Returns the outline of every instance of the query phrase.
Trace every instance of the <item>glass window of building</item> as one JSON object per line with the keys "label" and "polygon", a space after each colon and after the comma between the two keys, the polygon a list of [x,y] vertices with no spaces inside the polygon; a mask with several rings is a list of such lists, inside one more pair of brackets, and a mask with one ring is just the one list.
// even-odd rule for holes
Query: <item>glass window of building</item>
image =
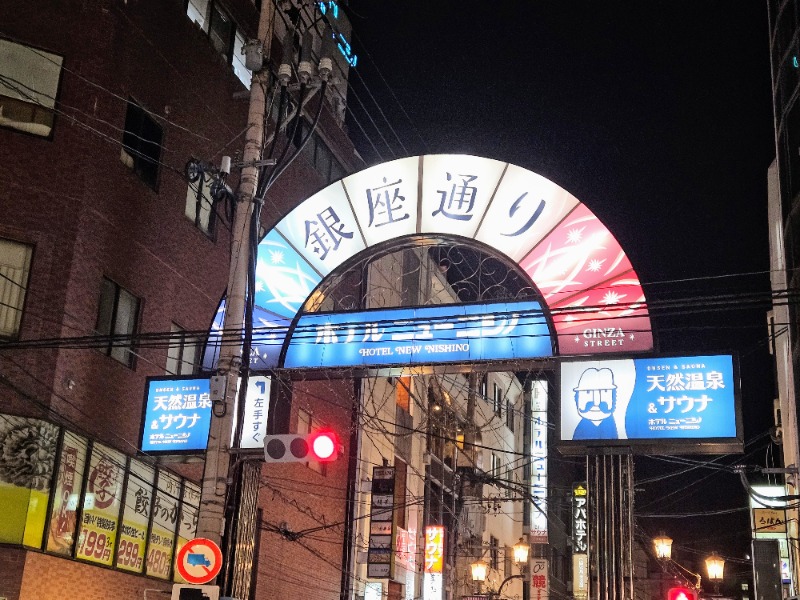
{"label": "glass window of building", "polygon": [[[133,334],[135,333],[138,323],[140,300],[128,291],[109,279],[103,278],[96,328],[96,333],[109,338],[107,344],[99,349],[103,352],[128,367],[133,367],[135,359]],[[113,337],[118,335],[120,339]]]}
{"label": "glass window of building", "polygon": [[63,58],[55,54],[6,40],[0,38],[0,126],[9,128],[42,137],[50,137],[54,123],[56,99],[61,77]]}
{"label": "glass window of building", "polygon": [[166,375],[191,375],[197,373],[200,341],[197,337],[188,335],[184,329],[173,323],[171,327],[170,343],[167,354]]}
{"label": "glass window of building", "polygon": [[216,230],[216,213],[211,192],[211,185],[212,181],[211,177],[202,174],[196,183],[190,183],[187,190],[185,209],[185,214],[195,225],[199,229],[205,233],[209,237],[213,238]]}
{"label": "glass window of building", "polygon": [[232,68],[237,77],[245,87],[250,88],[252,72],[246,68],[242,52],[246,39],[244,33],[239,29],[226,9],[217,0],[188,0],[187,7],[187,16],[207,34],[213,46],[225,59]]}
{"label": "glass window of building", "polygon": [[5,239],[0,239],[0,337],[7,338],[16,338],[19,332],[29,278],[32,252],[32,246]]}
{"label": "glass window of building", "polygon": [[135,102],[130,99],[128,102],[123,135],[123,148],[121,152],[121,161],[134,171],[149,187],[156,190],[162,149],[163,129],[151,115]]}

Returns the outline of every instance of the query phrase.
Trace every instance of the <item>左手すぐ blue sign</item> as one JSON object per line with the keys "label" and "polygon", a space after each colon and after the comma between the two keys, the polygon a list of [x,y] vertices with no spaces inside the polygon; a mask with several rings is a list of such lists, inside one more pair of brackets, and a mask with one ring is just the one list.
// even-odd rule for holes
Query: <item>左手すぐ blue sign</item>
{"label": "\u5de6\u624b\u3059\u3050 blue sign", "polygon": [[393,309],[343,313],[307,314],[301,317],[291,337],[284,362],[286,368],[305,368],[386,365],[432,364],[450,362],[500,360],[553,356],[549,328],[538,301],[523,301],[473,305],[447,305],[430,307]]}

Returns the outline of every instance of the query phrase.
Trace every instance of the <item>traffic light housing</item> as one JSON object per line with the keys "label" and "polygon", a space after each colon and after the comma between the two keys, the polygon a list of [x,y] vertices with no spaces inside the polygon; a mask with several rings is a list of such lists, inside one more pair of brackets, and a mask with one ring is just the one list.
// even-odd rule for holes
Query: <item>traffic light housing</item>
{"label": "traffic light housing", "polygon": [[697,594],[695,589],[687,587],[677,586],[679,587],[673,587],[669,589],[666,600],[697,600]]}
{"label": "traffic light housing", "polygon": [[264,441],[265,461],[273,463],[280,462],[329,462],[334,461],[338,458],[339,450],[339,443],[338,438],[334,432],[327,430],[319,430],[309,434],[292,434],[270,435],[265,436]]}

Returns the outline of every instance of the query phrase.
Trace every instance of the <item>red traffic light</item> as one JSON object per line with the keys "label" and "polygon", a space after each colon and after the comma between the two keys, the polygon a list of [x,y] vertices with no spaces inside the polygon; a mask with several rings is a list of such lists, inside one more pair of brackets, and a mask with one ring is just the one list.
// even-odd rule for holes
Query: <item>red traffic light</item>
{"label": "red traffic light", "polygon": [[337,435],[330,431],[318,431],[313,433],[309,437],[309,442],[310,458],[319,462],[329,462],[337,459],[339,444]]}
{"label": "red traffic light", "polygon": [[309,461],[322,462],[330,462],[338,459],[339,447],[338,438],[335,433],[327,430],[322,430],[309,434],[289,434],[267,435],[264,439],[265,462],[305,462]]}
{"label": "red traffic light", "polygon": [[697,595],[695,590],[691,588],[685,587],[673,587],[668,590],[667,600],[697,600]]}

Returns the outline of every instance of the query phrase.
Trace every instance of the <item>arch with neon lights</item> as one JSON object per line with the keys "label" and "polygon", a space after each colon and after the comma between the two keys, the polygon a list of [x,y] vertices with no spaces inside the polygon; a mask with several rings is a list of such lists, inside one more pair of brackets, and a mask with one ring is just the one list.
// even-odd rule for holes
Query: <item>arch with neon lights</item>
{"label": "arch with neon lights", "polygon": [[[252,369],[280,367],[279,358],[290,327],[312,293],[325,278],[352,258],[390,240],[413,236],[457,236],[486,244],[518,266],[540,291],[555,331],[554,347],[559,355],[644,352],[653,349],[653,339],[646,299],[638,278],[622,247],[601,221],[573,195],[546,178],[513,164],[470,155],[426,155],[392,160],[353,174],[312,195],[284,217],[259,243],[254,324],[257,332]],[[218,330],[222,321],[222,306],[213,327]]]}

